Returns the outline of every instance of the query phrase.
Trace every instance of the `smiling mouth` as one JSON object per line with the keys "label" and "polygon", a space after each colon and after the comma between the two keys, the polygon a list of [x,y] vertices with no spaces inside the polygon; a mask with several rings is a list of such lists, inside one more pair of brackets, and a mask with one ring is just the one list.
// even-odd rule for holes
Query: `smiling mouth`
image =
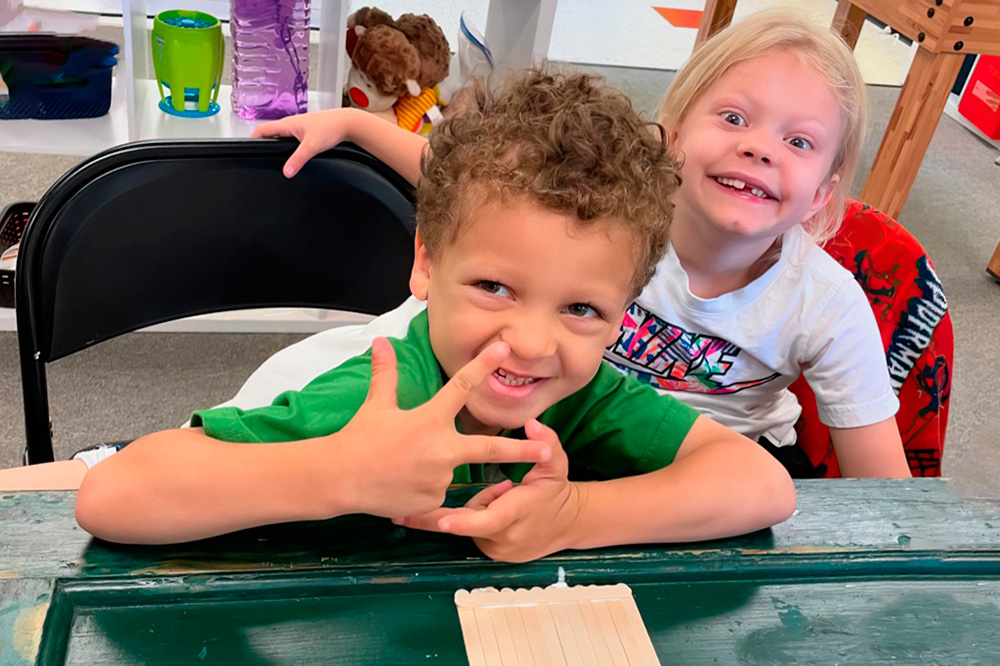
{"label": "smiling mouth", "polygon": [[760,199],[774,199],[768,193],[761,189],[756,187],[748,186],[746,182],[735,178],[715,177],[714,180],[724,186],[736,190],[748,193]]}
{"label": "smiling mouth", "polygon": [[515,375],[515,374],[506,372],[501,369],[497,369],[492,375],[501,383],[507,386],[522,386],[535,383],[541,380],[542,378]]}

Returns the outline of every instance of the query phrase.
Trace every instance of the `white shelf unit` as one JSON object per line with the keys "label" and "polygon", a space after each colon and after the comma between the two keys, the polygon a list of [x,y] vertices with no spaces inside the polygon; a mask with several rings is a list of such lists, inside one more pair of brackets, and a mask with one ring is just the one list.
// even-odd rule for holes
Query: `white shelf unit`
{"label": "white shelf unit", "polygon": [[[150,35],[153,22],[147,17],[171,8],[170,3],[154,0],[123,0],[124,61],[127,80],[133,83],[126,95],[126,114],[129,140],[161,138],[211,138],[248,137],[259,121],[245,121],[231,112],[231,85],[221,84],[217,100],[221,108],[219,113],[209,118],[201,119],[182,118],[163,113],[158,107],[160,96],[151,59]],[[318,67],[318,90],[309,92],[309,109],[314,110],[339,107],[341,98],[340,83],[343,79],[346,59],[345,48],[348,0],[323,0],[314,2],[314,7],[322,5],[318,50],[310,50],[310,67]]]}
{"label": "white shelf unit", "polygon": [[[59,154],[87,156],[128,141],[159,138],[221,138],[249,136],[258,121],[246,121],[232,114],[230,104],[231,86],[221,85],[218,99],[221,109],[215,116],[205,119],[180,118],[163,113],[158,109],[159,95],[151,60],[150,37],[153,15],[180,5],[197,5],[217,16],[227,18],[229,0],[121,0],[124,46],[114,78],[111,109],[106,116],[92,119],[49,121],[34,120],[0,121],[0,151]],[[518,69],[543,60],[549,50],[557,0],[489,0],[485,34],[497,63]],[[314,110],[339,107],[347,62],[345,48],[347,16],[352,3],[348,0],[313,0],[314,25],[313,40],[309,66],[318,68],[317,89],[309,92],[309,109]],[[411,11],[407,2],[388,0],[384,8],[393,13]],[[35,0],[47,8],[60,6],[55,0]]]}

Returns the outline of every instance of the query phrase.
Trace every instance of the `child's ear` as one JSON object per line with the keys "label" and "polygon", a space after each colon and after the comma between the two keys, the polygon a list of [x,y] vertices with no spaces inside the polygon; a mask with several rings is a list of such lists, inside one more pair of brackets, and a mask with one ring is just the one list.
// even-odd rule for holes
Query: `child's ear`
{"label": "child's ear", "polygon": [[825,207],[830,200],[840,179],[840,174],[834,174],[818,188],[815,194],[813,203],[804,219],[808,220]]}
{"label": "child's ear", "polygon": [[426,246],[422,238],[420,231],[418,230],[415,236],[415,254],[409,284],[411,292],[417,299],[426,301],[428,296],[432,267],[431,259]]}

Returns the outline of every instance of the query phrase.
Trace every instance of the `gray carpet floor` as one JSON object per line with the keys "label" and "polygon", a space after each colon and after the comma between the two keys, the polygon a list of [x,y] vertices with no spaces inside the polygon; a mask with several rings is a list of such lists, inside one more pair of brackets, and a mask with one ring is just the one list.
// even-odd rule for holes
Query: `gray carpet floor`
{"label": "gray carpet floor", "polygon": [[[993,163],[997,152],[946,116],[940,122],[900,220],[928,250],[946,290],[955,331],[955,350],[950,421],[945,449],[944,472],[975,494],[1000,494],[1000,410],[998,406],[1000,360],[995,352],[1000,311],[1000,288],[983,270],[999,239],[1000,168]],[[215,404],[231,396],[251,370],[276,350],[298,339],[300,335],[134,333],[52,364],[49,379],[57,458],[94,442],[134,437],[150,430],[174,426],[185,420],[193,409]],[[80,159],[73,157],[0,153],[0,206],[17,200],[36,200],[55,179]],[[0,333],[0,466],[18,465],[23,444],[20,386],[15,333]],[[667,71],[584,67],[601,73],[631,96],[638,107],[651,112],[674,74]],[[872,87],[870,132],[854,187],[856,197],[869,169],[898,95],[898,88]]]}

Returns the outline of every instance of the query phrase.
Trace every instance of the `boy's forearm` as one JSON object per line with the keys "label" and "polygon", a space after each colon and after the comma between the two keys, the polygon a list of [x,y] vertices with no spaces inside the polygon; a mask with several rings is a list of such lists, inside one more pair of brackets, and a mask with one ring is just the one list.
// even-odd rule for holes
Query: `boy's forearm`
{"label": "boy's forearm", "polygon": [[776,524],[788,518],[795,509],[794,485],[784,468],[764,450],[749,440],[736,435],[705,444],[661,470],[644,475],[602,482],[580,484],[581,506],[576,523],[571,530],[571,547],[581,549],[637,543],[669,543],[698,541],[744,534]]}
{"label": "boy's forearm", "polygon": [[319,439],[280,444],[232,444],[215,440],[195,429],[166,431],[147,435],[89,470],[81,485],[76,508],[77,519],[88,532],[107,540],[129,543],[173,543],[194,540],[264,524],[331,517],[352,511],[346,498],[334,496],[336,470],[322,470],[322,447],[333,445]]}
{"label": "boy's forearm", "polygon": [[420,177],[420,162],[422,153],[428,144],[427,139],[415,133],[408,131],[370,113],[359,109],[346,109],[341,112],[352,114],[351,121],[348,125],[347,139],[371,153],[401,175],[414,186],[418,184]]}

